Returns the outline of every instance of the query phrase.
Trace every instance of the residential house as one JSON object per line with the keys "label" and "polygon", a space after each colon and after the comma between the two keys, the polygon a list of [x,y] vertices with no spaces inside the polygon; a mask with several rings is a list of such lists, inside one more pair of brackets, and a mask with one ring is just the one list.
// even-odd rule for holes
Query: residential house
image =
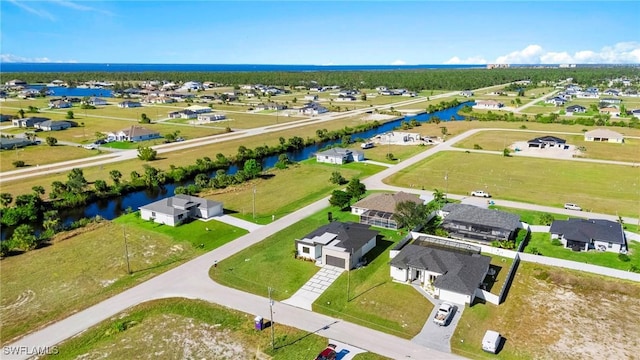
{"label": "residential house", "polygon": [[363,257],[372,249],[376,246],[377,237],[379,233],[371,229],[366,225],[349,222],[348,223],[338,222],[332,222],[319,228],[300,239],[295,241],[295,248],[298,257],[314,260],[319,265],[328,265],[338,267],[347,270],[354,268],[363,261]]}
{"label": "residential house", "polygon": [[26,86],[27,84],[27,82],[23,80],[16,79],[6,82],[5,84],[9,86]]}
{"label": "residential house", "polygon": [[102,106],[107,105],[107,101],[104,99],[96,97],[91,97],[87,100],[87,104],[94,106]]}
{"label": "residential house", "polygon": [[608,89],[603,92],[604,95],[613,96],[618,96],[620,95],[620,91],[615,89]]}
{"label": "residential house", "polygon": [[262,103],[257,105],[254,109],[258,111],[271,110],[282,110],[287,109],[287,106],[282,104],[278,104],[274,102],[271,102],[267,103]]}
{"label": "residential house", "polygon": [[565,110],[567,115],[571,115],[581,113],[585,113],[587,110],[587,108],[581,105],[571,105],[566,108],[566,110]]}
{"label": "residential house", "polygon": [[142,107],[142,105],[140,102],[134,101],[123,101],[118,104],[118,107],[123,108],[133,108]]}
{"label": "residential house", "polygon": [[473,91],[467,90],[465,90],[460,92],[460,95],[466,97],[470,97],[474,96],[474,95]]}
{"label": "residential house", "polygon": [[305,95],[304,98],[305,101],[314,101],[318,100],[318,95],[312,94],[308,95]]}
{"label": "residential house", "polygon": [[107,134],[107,141],[125,141],[136,142],[153,139],[161,137],[159,132],[152,130],[147,129],[143,127],[134,125],[114,133],[112,132]]}
{"label": "residential house", "polygon": [[600,104],[606,104],[617,105],[621,104],[622,100],[621,99],[613,98],[603,98],[599,100],[600,102]]}
{"label": "residential house", "polygon": [[325,163],[338,164],[343,164],[354,161],[358,162],[364,160],[364,153],[357,151],[348,149],[340,148],[332,148],[315,154],[317,162]]}
{"label": "residential house", "polygon": [[606,108],[601,108],[599,111],[600,114],[607,114],[611,116],[612,117],[619,117],[620,115],[620,111],[618,108],[614,107],[604,107]]}
{"label": "residential house", "polygon": [[440,213],[444,218],[441,227],[447,231],[450,237],[487,242],[491,242],[495,240],[514,240],[517,231],[521,226],[520,217],[517,215],[497,210],[482,208],[472,205],[451,203],[445,205],[442,209]]}
{"label": "residential house", "polygon": [[13,126],[30,128],[28,127],[34,127],[35,124],[46,121],[50,120],[49,118],[35,117],[27,117],[29,118],[18,119],[14,119],[12,120],[12,124]]}
{"label": "residential house", "polygon": [[504,103],[493,100],[476,100],[474,105],[473,107],[481,109],[499,109],[503,107]]}
{"label": "residential house", "polygon": [[584,141],[604,142],[617,143],[624,143],[624,136],[621,134],[611,130],[607,129],[595,129],[584,133]]}
{"label": "residential house", "polygon": [[599,98],[599,93],[597,92],[583,91],[581,92],[577,92],[576,97],[576,98],[580,98],[595,99]]}
{"label": "residential house", "polygon": [[393,280],[404,283],[410,283],[419,282],[420,286],[437,299],[463,305],[473,303],[477,294],[481,289],[490,267],[491,258],[480,253],[480,248],[443,239],[437,238],[437,242],[433,241],[434,237],[420,236],[412,243],[406,245],[390,260],[390,274]]}
{"label": "residential house", "polygon": [[4,150],[8,150],[25,147],[34,144],[34,142],[25,138],[14,138],[0,137],[0,149]]}
{"label": "residential house", "polygon": [[171,226],[176,226],[190,219],[206,219],[223,214],[223,203],[193,196],[180,194],[154,202],[144,206],[140,207],[140,215],[143,220],[151,220],[157,223],[164,224]]}
{"label": "residential house", "polygon": [[597,219],[585,219],[571,218],[567,220],[555,220],[552,224],[549,231],[552,239],[559,239],[565,248],[570,248],[576,251],[586,251],[594,249],[602,251],[614,252],[616,253],[627,250],[627,244],[623,227],[620,223],[613,221]]}
{"label": "residential house", "polygon": [[0,114],[0,122],[5,122],[10,121],[15,118],[14,117],[13,115],[4,114]]}
{"label": "residential house", "polygon": [[186,106],[185,110],[193,111],[194,113],[199,114],[209,113],[213,111],[211,107],[207,106],[196,105],[192,105],[187,107]]}
{"label": "residential house", "polygon": [[67,121],[60,121],[49,120],[38,123],[37,123],[33,126],[44,131],[55,131],[64,130],[68,128],[72,127],[72,123]]}
{"label": "residential house", "polygon": [[566,100],[564,98],[558,97],[557,96],[549,99],[547,99],[545,100],[545,104],[551,104],[555,106],[563,106],[566,102]]}
{"label": "residential house", "polygon": [[317,115],[328,112],[328,109],[318,103],[313,102],[309,102],[311,103],[305,104],[301,109],[300,107],[299,112],[305,115]]}
{"label": "residential house", "polygon": [[568,145],[566,145],[566,141],[567,140],[552,136],[542,136],[544,137],[539,137],[528,141],[528,147],[547,148],[553,148],[568,149]]}
{"label": "residential house", "polygon": [[198,114],[197,116],[197,120],[200,121],[209,121],[209,122],[213,121],[217,121],[226,119],[226,115],[225,114],[213,113],[208,113],[206,114]]}
{"label": "residential house", "polygon": [[195,81],[187,81],[189,82],[185,82],[179,89],[180,90],[187,91],[196,90],[201,90],[204,88],[203,87],[202,83]]}
{"label": "residential house", "polygon": [[57,100],[51,100],[48,105],[50,107],[48,108],[57,109],[70,108],[72,107],[72,103],[70,101],[59,99],[55,99]]}
{"label": "residential house", "polygon": [[336,99],[335,97],[335,101],[340,102],[352,102],[357,101],[356,97],[351,95],[339,95]]}
{"label": "residential house", "polygon": [[409,201],[418,204],[424,204],[424,200],[420,199],[417,195],[406,193],[401,191],[394,194],[386,193],[381,193],[373,194],[357,202],[351,206],[351,210],[352,214],[358,215],[360,219],[359,223],[363,224],[391,229],[398,229],[398,225],[393,216],[399,203]]}

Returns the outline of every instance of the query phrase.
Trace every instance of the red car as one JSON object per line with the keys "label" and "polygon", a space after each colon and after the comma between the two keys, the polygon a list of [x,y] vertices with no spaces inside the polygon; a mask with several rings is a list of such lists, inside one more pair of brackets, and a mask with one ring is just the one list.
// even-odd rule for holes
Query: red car
{"label": "red car", "polygon": [[314,359],[317,360],[335,360],[337,354],[335,350],[336,346],[337,345],[331,344],[330,344]]}

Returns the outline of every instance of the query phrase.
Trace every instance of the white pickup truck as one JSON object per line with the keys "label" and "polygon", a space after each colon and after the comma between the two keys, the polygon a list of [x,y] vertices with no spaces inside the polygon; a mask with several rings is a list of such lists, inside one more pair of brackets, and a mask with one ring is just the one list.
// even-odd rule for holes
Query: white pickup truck
{"label": "white pickup truck", "polygon": [[446,326],[449,322],[453,315],[455,311],[454,305],[444,302],[440,306],[433,320],[437,325],[442,326]]}

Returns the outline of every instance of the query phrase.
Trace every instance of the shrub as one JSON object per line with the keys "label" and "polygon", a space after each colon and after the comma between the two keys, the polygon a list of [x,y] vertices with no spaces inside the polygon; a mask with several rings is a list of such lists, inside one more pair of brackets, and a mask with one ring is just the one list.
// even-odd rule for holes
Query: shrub
{"label": "shrub", "polygon": [[386,159],[391,161],[395,160],[395,158],[393,154],[391,153],[387,153],[386,155]]}
{"label": "shrub", "polygon": [[624,254],[620,253],[619,255],[618,253],[618,259],[623,262],[628,262],[630,261],[630,257],[626,254]]}
{"label": "shrub", "polygon": [[478,144],[474,144],[473,147],[474,150],[482,150],[482,147]]}
{"label": "shrub", "polygon": [[544,213],[540,215],[539,220],[540,224],[545,225],[551,225],[555,219],[554,219],[553,215],[552,215],[548,213]]}
{"label": "shrub", "polygon": [[20,160],[17,160],[12,162],[13,166],[17,168],[24,167],[26,166],[26,163],[24,161]]}
{"label": "shrub", "polygon": [[552,239],[551,244],[555,246],[559,246],[563,244],[562,243],[559,239]]}
{"label": "shrub", "polygon": [[536,247],[534,247],[527,249],[527,252],[534,255],[541,255],[541,253],[539,251]]}

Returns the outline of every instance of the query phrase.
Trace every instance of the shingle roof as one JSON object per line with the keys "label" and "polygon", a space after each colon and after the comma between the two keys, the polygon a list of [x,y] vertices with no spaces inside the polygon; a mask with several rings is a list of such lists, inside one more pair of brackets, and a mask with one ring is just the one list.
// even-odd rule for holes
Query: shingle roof
{"label": "shingle roof", "polygon": [[623,135],[614,131],[607,129],[595,129],[585,133],[586,138],[587,137],[602,138],[623,139]]}
{"label": "shingle roof", "polygon": [[514,230],[520,226],[520,216],[513,214],[491,209],[486,209],[471,205],[465,204],[450,203],[445,205],[441,211],[450,213],[444,218],[443,223],[454,222],[480,225],[509,230]]}
{"label": "shingle roof", "polygon": [[472,295],[483,280],[489,268],[491,258],[487,256],[478,254],[471,254],[466,252],[452,251],[424,246],[409,244],[391,260],[391,265],[398,268],[405,269],[409,267],[443,274],[436,278],[434,285],[439,288],[452,291],[459,293]]}
{"label": "shingle roof", "polygon": [[550,142],[563,144],[567,142],[565,141],[567,140],[552,136],[545,136],[536,138],[533,139],[528,141],[528,143],[548,143]]}
{"label": "shingle roof", "polygon": [[395,194],[383,193],[373,194],[353,204],[352,206],[372,210],[377,210],[389,213],[394,213],[398,203],[409,201],[422,205],[423,201],[417,195],[406,193],[401,191]]}
{"label": "shingle roof", "polygon": [[594,240],[619,244],[625,244],[625,238],[622,226],[618,223],[613,221],[596,219],[580,219],[572,218],[567,220],[555,220],[550,227],[549,233],[561,235],[566,239],[580,242],[589,243]]}
{"label": "shingle roof", "polygon": [[321,152],[319,152],[315,155],[329,156],[336,157],[343,157],[353,153],[352,150],[341,148],[332,148]]}
{"label": "shingle roof", "polygon": [[165,214],[175,215],[183,213],[189,213],[184,208],[190,204],[200,207],[210,208],[221,203],[215,201],[188,195],[179,194],[172,197],[166,198],[140,207],[139,209],[154,211]]}
{"label": "shingle roof", "polygon": [[369,240],[378,235],[377,231],[369,229],[370,226],[351,222],[345,223],[336,221],[323,226],[306,235],[303,239],[312,239],[315,237],[321,237],[327,233],[336,234],[335,239],[340,241],[334,246],[346,249],[349,252],[356,251],[362,248]]}

